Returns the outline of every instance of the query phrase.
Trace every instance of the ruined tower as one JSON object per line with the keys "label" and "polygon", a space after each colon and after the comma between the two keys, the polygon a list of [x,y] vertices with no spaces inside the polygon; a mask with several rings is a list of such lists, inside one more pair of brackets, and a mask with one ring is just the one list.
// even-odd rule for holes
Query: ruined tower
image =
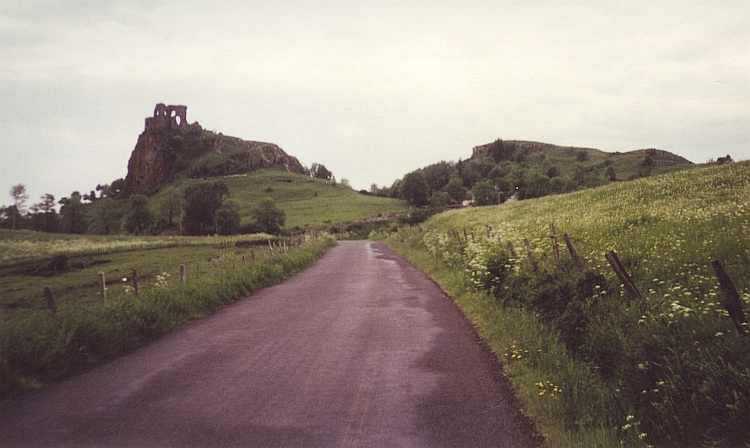
{"label": "ruined tower", "polygon": [[187,106],[177,105],[171,105],[167,106],[162,103],[160,103],[155,106],[153,117],[147,117],[145,120],[145,131],[155,131],[169,128],[177,130],[181,133],[188,133],[193,131],[202,129],[198,123],[188,124],[186,117]]}

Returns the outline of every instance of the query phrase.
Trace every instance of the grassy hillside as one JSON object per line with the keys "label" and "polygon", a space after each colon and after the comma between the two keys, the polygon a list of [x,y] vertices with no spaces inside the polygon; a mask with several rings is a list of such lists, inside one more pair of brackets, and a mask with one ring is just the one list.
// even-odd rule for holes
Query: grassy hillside
{"label": "grassy hillside", "polygon": [[[576,164],[588,169],[604,171],[611,166],[618,180],[624,180],[639,177],[639,169],[646,157],[650,158],[653,164],[649,174],[654,175],[691,168],[695,166],[692,162],[682,157],[669,152],[656,149],[643,149],[625,152],[605,152],[598,149],[589,148],[565,147],[546,143],[523,141],[508,141],[503,143],[506,148],[504,157],[495,157],[499,161],[504,160],[512,162],[525,163],[530,167],[536,168],[541,172],[545,172],[552,166],[557,168],[560,176],[566,176],[570,174]],[[479,161],[486,155],[492,156],[493,144],[479,146],[471,158]]]}
{"label": "grassy hillside", "polygon": [[[364,195],[340,184],[335,186],[331,183],[323,180],[273,169],[257,171],[247,175],[210,179],[214,181],[220,180],[226,182],[231,192],[231,198],[239,201],[239,209],[243,225],[251,222],[250,211],[261,199],[269,197],[275,200],[277,207],[285,211],[286,215],[285,229],[300,229],[320,227],[328,225],[341,225],[361,219],[406,212],[408,208],[403,200]],[[181,189],[194,182],[202,182],[198,180],[181,179],[171,185]],[[150,200],[155,204],[159,202],[160,194],[158,193]]]}
{"label": "grassy hillside", "polygon": [[[424,232],[406,231],[392,235],[388,240],[432,274],[457,300],[505,362],[507,370],[528,410],[554,445],[611,444],[674,446],[747,446],[750,436],[750,345],[747,337],[741,336],[721,303],[722,296],[710,262],[720,259],[734,281],[746,314],[750,303],[750,241],[750,163],[744,162],[666,174],[587,190],[502,205],[450,211],[435,216],[422,225]],[[603,255],[610,250],[616,251],[643,297],[634,299],[624,289]],[[561,262],[554,261],[548,222],[554,221],[558,236],[568,232],[585,267],[577,269],[560,238]],[[531,259],[526,254],[523,239],[527,238],[534,249]],[[507,242],[514,244],[517,256],[509,253]]]}

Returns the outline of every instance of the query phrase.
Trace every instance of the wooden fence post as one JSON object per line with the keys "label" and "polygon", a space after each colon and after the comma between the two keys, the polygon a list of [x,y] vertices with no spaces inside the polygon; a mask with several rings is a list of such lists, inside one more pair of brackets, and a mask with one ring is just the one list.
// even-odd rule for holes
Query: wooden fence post
{"label": "wooden fence post", "polygon": [[554,221],[550,221],[549,223],[551,242],[552,240],[552,245],[556,262],[559,263],[559,249],[555,232]]}
{"label": "wooden fence post", "polygon": [[186,272],[185,266],[186,265],[182,264],[180,266],[180,273],[179,271],[180,279],[180,283],[184,284],[186,279],[185,276],[185,270]]}
{"label": "wooden fence post", "polygon": [[526,248],[528,258],[532,258],[533,252],[532,247],[530,241],[526,238],[524,238],[524,244]]}
{"label": "wooden fence post", "polygon": [[517,257],[517,255],[514,247],[512,242],[509,240],[507,244],[508,248],[510,252],[513,257]]}
{"label": "wooden fence post", "polygon": [[576,251],[568,234],[563,232],[563,238],[570,253],[577,267],[581,270],[585,269],[584,268],[583,264],[578,255]]}
{"label": "wooden fence post", "polygon": [[135,268],[133,268],[133,277],[134,291],[137,296],[140,290],[140,282],[138,270]]}
{"label": "wooden fence post", "polygon": [[486,237],[488,241],[490,238],[491,231],[492,229],[490,225],[488,224],[486,224]]}
{"label": "wooden fence post", "polygon": [[57,313],[59,309],[55,298],[49,286],[45,286],[44,289],[44,294],[46,298],[48,306],[48,307],[52,312],[54,316]]}
{"label": "wooden fence post", "polygon": [[99,271],[98,274],[100,285],[100,296],[102,304],[103,306],[106,302],[106,287],[105,274],[103,271]]}
{"label": "wooden fence post", "polygon": [[463,231],[466,243],[468,244],[468,235],[465,228],[463,228]]}
{"label": "wooden fence post", "polygon": [[198,261],[196,267],[196,272],[197,278],[200,278],[201,274],[201,270],[200,261]]}
{"label": "wooden fence post", "polygon": [[640,299],[642,298],[641,294],[636,287],[621,262],[618,256],[614,251],[610,251],[605,256],[605,257],[620,280],[623,284],[625,288],[631,296],[631,297]]}
{"label": "wooden fence post", "polygon": [[251,250],[251,260],[254,262],[256,258],[255,259],[255,255],[254,250]]}
{"label": "wooden fence post", "polygon": [[213,259],[212,257],[211,262],[211,273],[213,277],[214,275],[215,277],[216,273],[215,259]]}
{"label": "wooden fence post", "polygon": [[742,306],[739,294],[733,282],[725,270],[720,260],[713,260],[711,264],[718,281],[722,295],[722,304],[728,313],[739,333],[744,336],[748,335],[747,330],[743,326],[747,321]]}

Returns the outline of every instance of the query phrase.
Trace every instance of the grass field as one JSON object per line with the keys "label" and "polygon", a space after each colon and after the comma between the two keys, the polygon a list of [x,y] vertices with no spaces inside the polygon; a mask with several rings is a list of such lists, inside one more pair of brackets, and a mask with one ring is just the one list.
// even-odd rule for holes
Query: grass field
{"label": "grass field", "polygon": [[[440,280],[481,329],[505,364],[523,401],[553,445],[607,445],[611,444],[673,446],[747,446],[750,441],[750,343],[737,330],[722,305],[720,289],[711,269],[711,260],[721,260],[737,286],[746,313],[750,302],[750,240],[750,163],[744,162],[667,174],[563,195],[497,206],[450,211],[435,216],[421,226],[424,232],[413,230],[391,234],[388,241]],[[643,296],[642,300],[628,296],[603,255],[609,250],[616,250]],[[558,235],[568,232],[586,267],[577,270],[560,238],[562,261],[556,264],[551,247],[549,221],[555,222]],[[524,237],[534,246],[531,260],[525,255]],[[519,255],[511,256],[507,243],[512,242]],[[492,229],[488,240],[486,225]]]}
{"label": "grass field", "polygon": [[[275,200],[277,206],[286,213],[285,229],[295,229],[317,228],[333,225],[341,225],[361,219],[406,212],[409,208],[404,201],[360,194],[349,187],[338,184],[334,187],[332,183],[323,180],[277,170],[270,169],[257,171],[247,175],[210,179],[214,181],[225,181],[231,192],[231,198],[238,201],[242,224],[251,223],[250,212],[263,198],[269,197]],[[174,186],[181,189],[199,180],[182,179],[175,182]],[[151,201],[157,202],[160,196],[158,192]]]}
{"label": "grass field", "polygon": [[[1,233],[4,261],[0,266],[0,311],[3,323],[0,327],[0,400],[40,386],[62,375],[79,371],[134,347],[151,337],[189,320],[201,317],[262,287],[278,282],[286,276],[303,268],[320,256],[336,240],[326,237],[307,241],[301,247],[286,254],[281,245],[291,246],[300,241],[283,239],[261,234],[231,237],[146,237],[140,238],[49,235],[21,231]],[[42,291],[47,285],[53,293],[59,310],[54,316]],[[106,303],[102,304],[98,271],[104,272],[106,280]],[[141,291],[137,296],[133,289],[133,268],[138,269]],[[179,276],[181,263],[186,266],[186,283],[182,284]],[[275,256],[271,257],[269,242],[274,246]]]}

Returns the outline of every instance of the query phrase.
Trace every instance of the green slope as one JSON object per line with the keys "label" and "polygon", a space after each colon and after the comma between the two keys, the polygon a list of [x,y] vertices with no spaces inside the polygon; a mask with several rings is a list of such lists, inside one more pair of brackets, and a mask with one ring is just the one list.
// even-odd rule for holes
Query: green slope
{"label": "green slope", "polygon": [[[251,223],[250,212],[263,198],[270,197],[276,202],[277,207],[285,211],[286,215],[285,229],[301,229],[334,225],[341,225],[364,219],[406,212],[408,208],[404,201],[360,194],[351,188],[338,184],[334,187],[331,182],[274,169],[254,171],[246,175],[211,178],[210,182],[221,181],[226,182],[231,192],[231,198],[238,201],[242,224]],[[182,190],[191,183],[203,182],[203,180],[180,179],[170,185]],[[158,202],[163,189],[152,198],[152,203]]]}
{"label": "green slope", "polygon": [[[566,194],[501,205],[450,211],[434,216],[422,225],[423,232],[401,232],[389,238],[396,244],[424,254],[424,265],[439,272],[437,282],[455,276],[451,292],[507,364],[506,368],[528,412],[534,416],[544,433],[553,435],[552,445],[608,445],[619,440],[629,446],[746,446],[750,436],[747,418],[750,413],[750,352],[747,338],[740,335],[724,306],[711,261],[721,260],[737,288],[745,314],[750,308],[750,166],[750,161],[665,174]],[[603,255],[615,249],[643,297],[633,299],[624,289]],[[561,238],[562,233],[568,233],[586,268],[577,270]],[[551,245],[549,221],[555,222],[562,262],[556,264]],[[561,385],[562,393],[554,395],[540,381]],[[523,239],[528,239],[533,247],[532,259],[526,256]],[[510,256],[507,243],[514,244],[518,257]],[[488,240],[486,225],[492,229]]]}

